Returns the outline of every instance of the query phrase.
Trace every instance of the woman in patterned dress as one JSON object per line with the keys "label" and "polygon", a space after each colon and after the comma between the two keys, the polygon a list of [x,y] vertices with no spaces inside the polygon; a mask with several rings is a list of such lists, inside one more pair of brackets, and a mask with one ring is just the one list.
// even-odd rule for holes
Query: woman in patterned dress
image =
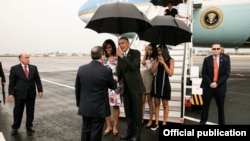
{"label": "woman in patterned dress", "polygon": [[[107,135],[112,132],[115,137],[118,133],[118,122],[119,118],[120,110],[119,106],[121,105],[120,88],[120,86],[118,86],[119,87],[115,90],[113,90],[109,89],[109,102],[111,107],[112,105],[113,109],[113,115],[114,123],[113,121],[113,126],[112,128],[111,121],[111,117],[109,116],[105,118],[106,122],[106,128],[104,132],[104,135]],[[111,69],[112,69],[113,75],[117,74],[116,73],[116,66],[118,61],[118,57],[116,55],[116,46],[113,40],[109,39],[108,39],[104,41],[103,46],[102,46],[105,52],[105,56],[104,65],[105,66]],[[117,84],[119,85],[119,83]]]}

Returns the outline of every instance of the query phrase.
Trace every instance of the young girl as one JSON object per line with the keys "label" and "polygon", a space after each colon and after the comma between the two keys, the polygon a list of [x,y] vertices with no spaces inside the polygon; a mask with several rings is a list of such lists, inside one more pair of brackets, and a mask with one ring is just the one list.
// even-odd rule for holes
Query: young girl
{"label": "young girl", "polygon": [[146,126],[146,128],[150,128],[152,124],[153,112],[153,105],[151,95],[150,93],[152,84],[153,77],[153,73],[151,72],[152,66],[154,61],[157,56],[157,50],[156,45],[152,44],[150,44],[145,48],[145,52],[143,57],[141,61],[141,73],[144,85],[146,89],[145,93],[142,96],[142,120],[144,120],[145,106],[146,98],[148,103],[149,109],[149,120]]}
{"label": "young girl", "polygon": [[163,46],[158,47],[158,57],[154,62],[152,69],[152,73],[155,73],[152,85],[152,89],[151,94],[154,98],[155,106],[155,124],[156,125],[152,126],[151,130],[156,130],[159,126],[159,114],[160,104],[162,101],[164,113],[163,117],[163,121],[162,125],[166,125],[167,123],[168,116],[169,112],[169,106],[168,102],[171,98],[171,88],[169,78],[169,76],[172,76],[174,72],[174,59],[169,55],[168,48],[163,45]]}

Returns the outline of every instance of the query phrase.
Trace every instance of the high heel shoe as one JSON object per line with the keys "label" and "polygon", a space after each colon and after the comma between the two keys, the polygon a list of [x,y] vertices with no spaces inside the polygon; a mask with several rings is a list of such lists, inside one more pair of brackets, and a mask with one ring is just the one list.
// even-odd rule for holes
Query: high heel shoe
{"label": "high heel shoe", "polygon": [[106,136],[111,133],[112,129],[111,129],[107,131],[105,130],[103,134],[105,136]]}
{"label": "high heel shoe", "polygon": [[113,131],[113,136],[117,136],[118,135],[118,131]]}
{"label": "high heel shoe", "polygon": [[145,128],[147,128],[145,129],[151,128],[153,122],[151,121],[152,122],[149,121],[146,126]]}

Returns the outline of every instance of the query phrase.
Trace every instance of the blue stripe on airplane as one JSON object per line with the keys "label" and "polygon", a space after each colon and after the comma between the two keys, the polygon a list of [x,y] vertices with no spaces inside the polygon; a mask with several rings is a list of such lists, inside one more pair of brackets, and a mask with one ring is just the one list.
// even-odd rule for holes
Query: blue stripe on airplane
{"label": "blue stripe on airplane", "polygon": [[[115,1],[110,2],[112,1],[109,0],[87,0],[80,8],[78,13],[86,12],[87,11],[96,10],[99,6],[107,3],[111,3]],[[150,0],[118,0],[116,1],[131,3],[135,4],[142,3],[150,2]]]}

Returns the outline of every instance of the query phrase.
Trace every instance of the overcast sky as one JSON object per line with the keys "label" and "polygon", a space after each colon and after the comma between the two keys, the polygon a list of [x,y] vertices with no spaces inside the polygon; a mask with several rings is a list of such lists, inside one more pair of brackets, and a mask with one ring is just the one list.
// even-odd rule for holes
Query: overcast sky
{"label": "overcast sky", "polygon": [[90,53],[90,48],[96,45],[101,45],[103,41],[107,38],[115,39],[116,38],[109,34],[99,34],[89,29],[85,29],[85,23],[81,21],[78,16],[78,12],[80,8],[87,0],[0,0],[0,54],[5,54],[7,53],[14,54],[22,52],[35,53],[47,53],[54,52],[58,51],[62,53]]}

